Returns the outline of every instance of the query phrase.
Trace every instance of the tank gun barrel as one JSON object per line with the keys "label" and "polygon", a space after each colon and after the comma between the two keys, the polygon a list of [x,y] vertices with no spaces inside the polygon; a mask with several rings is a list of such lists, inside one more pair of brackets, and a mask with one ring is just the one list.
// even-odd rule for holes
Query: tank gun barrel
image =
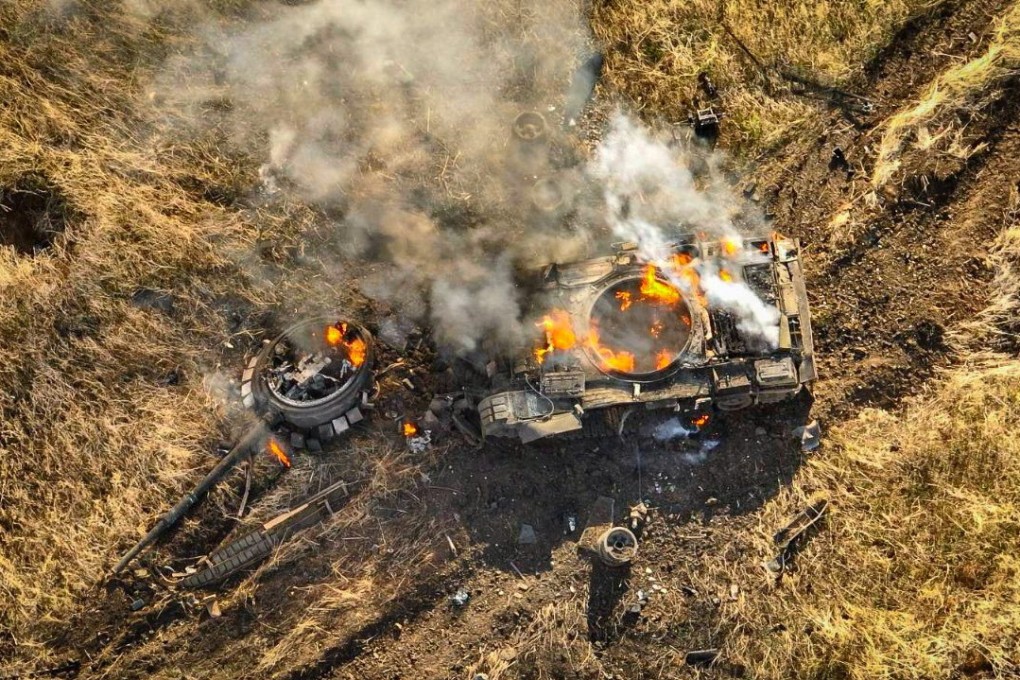
{"label": "tank gun barrel", "polygon": [[199,483],[176,504],[170,511],[166,513],[146,535],[126,553],[113,569],[112,574],[118,574],[138,555],[167,532],[221,479],[246,455],[250,453],[251,449],[265,434],[265,427],[260,423],[251,427],[235,445]]}

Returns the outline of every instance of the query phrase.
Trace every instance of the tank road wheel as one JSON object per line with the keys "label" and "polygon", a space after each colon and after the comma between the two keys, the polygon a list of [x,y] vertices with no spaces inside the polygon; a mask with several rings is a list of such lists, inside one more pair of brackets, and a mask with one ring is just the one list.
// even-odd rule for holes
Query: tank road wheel
{"label": "tank road wheel", "polygon": [[597,548],[599,558],[607,567],[622,567],[629,563],[637,553],[638,545],[635,535],[628,529],[624,527],[612,527],[599,538]]}
{"label": "tank road wheel", "polygon": [[373,338],[367,330],[355,324],[334,318],[316,318],[299,322],[289,327],[265,346],[250,361],[242,376],[241,395],[245,406],[271,419],[281,419],[293,428],[321,441],[327,441],[344,432],[364,417],[360,409],[373,389],[374,378],[372,369],[374,360]]}

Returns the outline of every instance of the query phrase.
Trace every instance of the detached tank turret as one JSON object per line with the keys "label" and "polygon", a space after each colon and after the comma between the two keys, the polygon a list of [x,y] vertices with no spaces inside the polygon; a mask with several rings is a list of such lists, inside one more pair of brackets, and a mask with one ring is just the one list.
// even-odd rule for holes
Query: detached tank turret
{"label": "detached tank turret", "polygon": [[521,348],[502,360],[489,392],[478,403],[482,432],[487,437],[518,437],[525,442],[568,432],[620,432],[629,416],[658,409],[686,412],[696,420],[709,409],[733,410],[791,399],[816,378],[808,305],[797,241],[774,234],[770,237],[711,240],[694,235],[679,236],[670,243],[667,258],[652,265],[641,257],[635,244],[618,244],[614,255],[568,264],[549,265],[540,272],[535,346]]}

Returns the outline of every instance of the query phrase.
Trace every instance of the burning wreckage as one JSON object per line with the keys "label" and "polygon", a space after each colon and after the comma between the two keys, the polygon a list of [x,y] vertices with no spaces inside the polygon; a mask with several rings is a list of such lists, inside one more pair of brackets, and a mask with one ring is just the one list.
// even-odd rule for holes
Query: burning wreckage
{"label": "burning wreckage", "polygon": [[[633,244],[617,244],[613,255],[567,264],[552,264],[537,272],[535,343],[490,359],[487,384],[465,384],[463,397],[455,398],[459,428],[478,438],[519,438],[524,444],[550,436],[619,434],[663,411],[686,413],[691,432],[704,423],[711,409],[732,410],[791,399],[816,377],[810,319],[797,241],[776,234],[760,238],[729,237],[719,240],[697,235],[680,235],[669,246],[665,265],[650,264]],[[350,322],[313,319],[292,326],[253,358],[243,376],[241,393],[245,403],[271,419],[289,424],[291,447],[317,449],[365,418],[362,411],[372,400],[373,335]],[[406,437],[423,434],[416,423],[405,421],[401,430]],[[712,277],[711,297],[702,282]]]}
{"label": "burning wreckage", "polygon": [[[612,254],[580,262],[553,264],[534,272],[531,301],[532,341],[483,359],[484,370],[463,377],[459,392],[434,398],[428,414],[421,420],[402,419],[401,432],[412,452],[429,446],[432,426],[452,424],[471,441],[516,440],[526,444],[547,438],[618,435],[681,417],[683,432],[696,433],[705,426],[713,409],[733,410],[792,399],[816,378],[810,318],[797,241],[776,234],[754,237],[732,235],[722,238],[676,232],[652,261],[634,243],[615,244]],[[243,459],[262,449],[290,468],[290,451],[303,448],[314,452],[365,420],[378,395],[375,339],[369,330],[345,318],[310,318],[290,326],[252,357],[241,375],[240,398],[259,419],[217,465],[129,551],[113,569],[114,576],[173,527],[216,484]],[[291,535],[332,515],[351,494],[342,480],[319,491],[284,514],[222,544],[179,580],[183,588],[208,587],[262,560]],[[613,526],[610,510],[594,544],[601,560],[611,567],[627,562],[637,546],[629,529]],[[547,129],[540,114],[518,116],[513,133],[525,148],[545,138]],[[541,212],[559,204],[554,182],[539,180],[531,198]],[[707,108],[691,120],[697,135],[717,130],[719,115]]]}
{"label": "burning wreckage", "polygon": [[[513,438],[525,443],[556,436],[621,434],[649,421],[653,423],[680,413],[686,417],[685,432],[696,432],[707,423],[711,409],[733,410],[792,399],[816,377],[809,312],[797,241],[775,234],[759,238],[729,237],[718,241],[699,235],[679,235],[669,244],[666,264],[655,265],[642,258],[635,244],[618,244],[613,255],[574,263],[550,265],[538,272],[536,342],[488,362],[488,384],[465,385],[462,394],[433,400],[452,405],[451,420],[471,439]],[[262,420],[114,567],[114,575],[179,521],[202,496],[252,450],[263,448],[289,468],[289,450],[304,448],[315,451],[363,420],[377,393],[374,338],[367,329],[347,321],[313,317],[289,327],[251,359],[242,375],[241,398]],[[339,481],[275,519],[213,551],[198,569],[181,580],[183,587],[207,587],[261,560],[293,534],[330,516],[349,494],[347,485]],[[401,429],[409,444],[428,440],[431,433],[406,419]],[[766,324],[747,322],[749,302]],[[290,433],[282,444],[278,434]]]}
{"label": "burning wreckage", "polygon": [[[524,442],[567,433],[622,434],[629,421],[641,422],[641,414],[666,409],[687,414],[692,432],[705,422],[709,409],[732,410],[791,399],[816,377],[809,312],[797,241],[776,235],[766,238],[731,237],[718,241],[687,234],[673,240],[665,267],[643,261],[634,244],[620,244],[615,255],[569,264],[550,265],[541,272],[542,302],[548,310],[537,324],[541,336],[537,347],[503,359],[489,392],[476,402],[482,434],[486,437],[517,437]],[[745,309],[734,303],[750,293],[775,325],[763,328],[744,322]],[[702,286],[702,277],[714,277],[721,304],[711,304]]]}

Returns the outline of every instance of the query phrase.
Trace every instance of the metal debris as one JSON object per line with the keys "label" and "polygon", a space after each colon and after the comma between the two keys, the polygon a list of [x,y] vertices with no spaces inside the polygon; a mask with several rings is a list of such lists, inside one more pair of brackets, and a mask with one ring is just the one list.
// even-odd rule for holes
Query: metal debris
{"label": "metal debris", "polygon": [[833,147],[832,155],[829,162],[829,170],[847,170],[851,167],[841,147]]}
{"label": "metal debris", "polygon": [[620,567],[629,564],[637,553],[638,547],[637,539],[631,531],[624,527],[612,527],[602,535],[598,542],[597,549],[599,558],[608,567]]}
{"label": "metal debris", "polygon": [[709,649],[688,651],[685,657],[685,662],[689,665],[708,665],[712,663],[718,658],[719,651],[716,647]]}
{"label": "metal debris", "polygon": [[773,541],[780,549],[774,558],[765,562],[763,566],[771,574],[778,577],[782,574],[791,560],[800,540],[810,528],[816,525],[826,512],[828,503],[826,499],[820,499],[805,508],[795,515],[793,519],[773,536]]}
{"label": "metal debris", "polygon": [[533,526],[526,524],[522,524],[520,530],[518,538],[518,543],[522,545],[529,545],[537,543],[537,536]]}
{"label": "metal debris", "polygon": [[466,605],[470,599],[470,595],[468,591],[460,587],[450,598],[452,604],[457,607],[462,607]]}
{"label": "metal debris", "polygon": [[630,526],[631,530],[636,531],[647,522],[648,514],[648,508],[644,502],[641,502],[631,508],[629,514]]}
{"label": "metal debris", "polygon": [[793,430],[792,436],[801,440],[801,448],[803,452],[810,452],[819,448],[821,441],[821,433],[820,426],[817,420],[813,420],[808,423]]}

